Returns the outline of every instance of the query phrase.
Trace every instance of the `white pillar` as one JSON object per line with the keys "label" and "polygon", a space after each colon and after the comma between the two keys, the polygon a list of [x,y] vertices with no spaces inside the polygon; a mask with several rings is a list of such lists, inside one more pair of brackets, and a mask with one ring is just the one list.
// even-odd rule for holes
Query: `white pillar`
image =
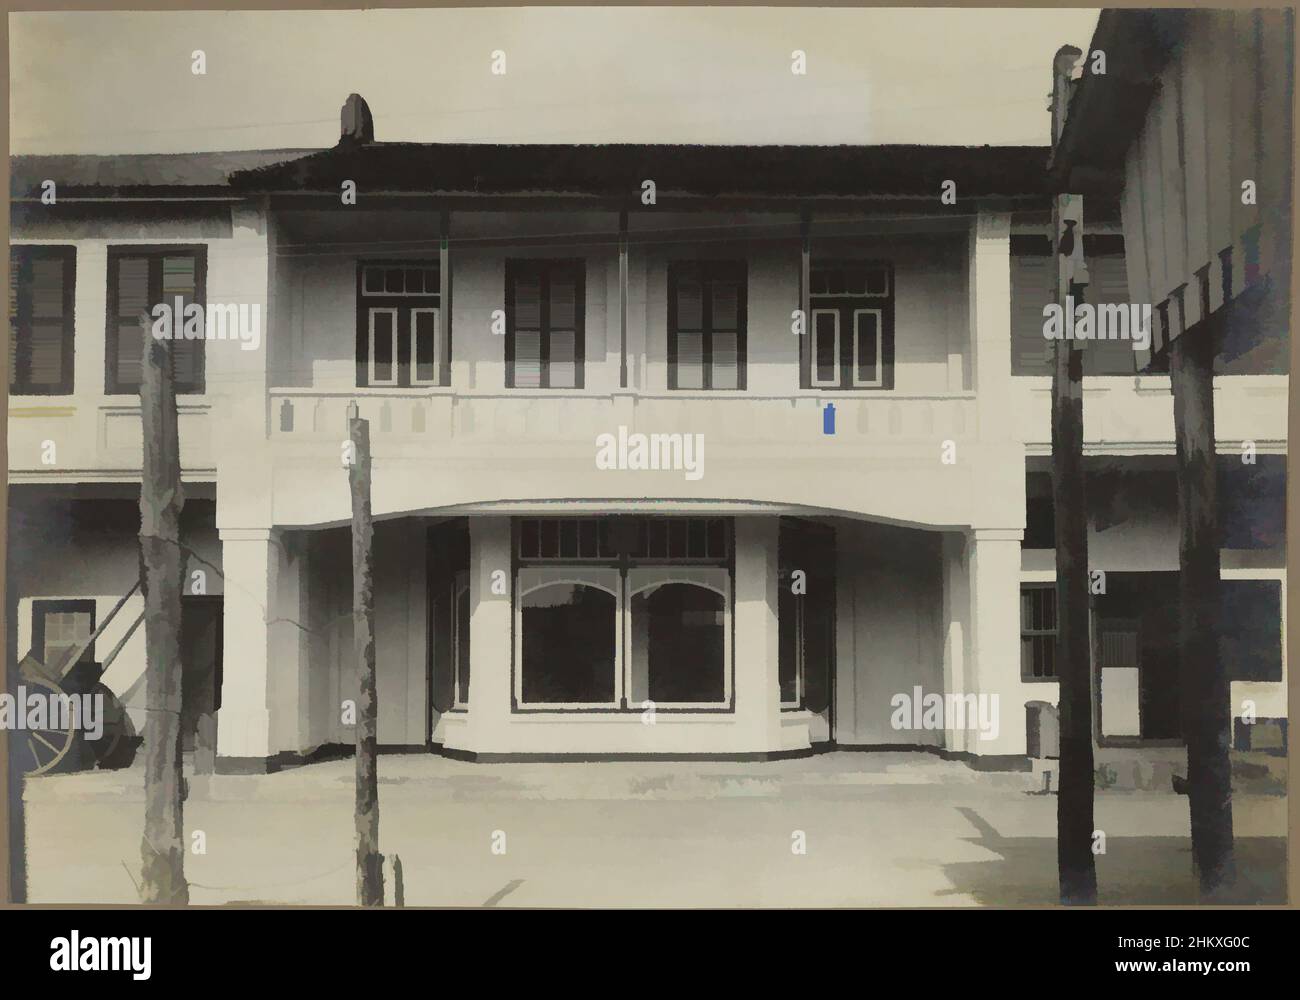
{"label": "white pillar", "polygon": [[224,586],[223,615],[223,672],[217,736],[218,770],[254,769],[271,755],[270,711],[267,701],[268,664],[270,653],[267,613],[275,587],[274,533],[268,529],[221,529]]}
{"label": "white pillar", "polygon": [[[942,536],[943,597],[943,663],[945,694],[954,696],[972,691],[968,671],[971,625],[971,593],[968,560],[968,544],[964,534],[948,532]],[[967,729],[953,726],[949,719],[945,731],[945,746],[948,750],[960,753],[972,750]]]}
{"label": "white pillar", "polygon": [[968,555],[973,655],[967,666],[969,690],[955,693],[980,695],[987,705],[990,698],[995,700],[997,715],[996,735],[987,738],[968,724],[966,751],[979,755],[1024,755],[1026,751],[1025,705],[1028,695],[1020,670],[1019,591],[1022,531],[1017,529],[974,529],[968,539]]}
{"label": "white pillar", "polygon": [[972,366],[980,424],[980,437],[985,440],[1002,441],[1011,437],[1011,418],[1014,411],[1011,371],[1010,240],[1010,214],[980,210],[970,233],[969,248],[969,316],[973,354]]}
{"label": "white pillar", "polygon": [[[452,748],[484,753],[509,752],[512,694],[511,523],[509,517],[470,517],[470,651],[471,663],[466,746]],[[493,573],[500,570],[505,583],[505,594],[493,593]]]}
{"label": "white pillar", "polygon": [[736,719],[743,733],[738,752],[768,752],[782,749],[778,649],[778,550],[779,520],[774,517],[742,517],[735,518],[735,669],[734,690]]}
{"label": "white pillar", "polygon": [[217,737],[218,770],[261,770],[279,751],[304,751],[305,729],[302,725],[304,687],[301,683],[307,649],[301,581],[306,558],[288,549],[278,531],[270,529],[225,529],[220,530],[224,584],[223,613],[223,673]]}

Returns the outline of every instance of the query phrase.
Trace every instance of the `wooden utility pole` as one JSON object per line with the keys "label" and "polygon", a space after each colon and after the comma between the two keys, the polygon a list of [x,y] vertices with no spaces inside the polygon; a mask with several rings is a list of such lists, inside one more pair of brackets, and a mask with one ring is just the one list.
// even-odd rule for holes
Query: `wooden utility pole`
{"label": "wooden utility pole", "polygon": [[183,785],[180,724],[182,671],[180,655],[180,632],[183,571],[179,526],[184,499],[180,475],[178,421],[172,363],[173,340],[153,337],[149,315],[141,316],[143,346],[140,396],[143,432],[140,545],[141,581],[145,600],[147,717],[144,736],[146,798],[140,895],[143,902],[178,904],[188,903],[188,886],[184,874]]}
{"label": "wooden utility pole", "polygon": [[[1087,512],[1085,494],[1082,354],[1070,339],[1057,339],[1055,345],[1051,415],[1057,614],[1055,664],[1059,681],[1060,779],[1057,806],[1058,870],[1061,903],[1089,905],[1097,903],[1095,859],[1092,849],[1094,826],[1094,770],[1092,728]],[[1074,262],[1082,256],[1081,203],[1076,196],[1057,195],[1053,209],[1053,252],[1056,278],[1055,297],[1064,312],[1074,308],[1067,300],[1076,290]],[[1064,127],[1070,93],[1072,68],[1082,52],[1070,45],[1059,49],[1053,61],[1052,116],[1052,144],[1055,149]],[[1074,227],[1065,226],[1066,219],[1073,219]],[[1071,241],[1062,239],[1072,229]]]}
{"label": "wooden utility pole", "polygon": [[1173,393],[1180,533],[1179,637],[1182,689],[1181,709],[1188,764],[1188,786],[1193,860],[1204,901],[1221,901],[1235,880],[1229,744],[1232,713],[1229,678],[1218,648],[1220,569],[1213,385],[1216,331],[1207,323],[1178,337],[1171,345],[1171,384]]}
{"label": "wooden utility pole", "polygon": [[379,810],[377,780],[377,688],[375,655],[371,488],[371,458],[368,420],[360,419],[354,402],[349,408],[349,459],[348,472],[351,500],[354,640],[357,659],[359,690],[356,731],[355,794],[355,823],[357,846],[357,900],[361,906],[382,906],[384,902],[383,858],[379,851]]}
{"label": "wooden utility pole", "polygon": [[[26,903],[25,842],[25,823],[23,797],[24,776],[17,731],[0,727],[0,904]],[[10,571],[14,538],[10,534],[5,579],[0,581],[0,589],[4,594],[4,660],[0,667],[0,691],[16,695],[17,681],[17,645],[14,633],[17,619],[17,601],[12,599],[10,582],[17,577]],[[6,491],[0,494],[0,513],[8,524],[8,500]]]}

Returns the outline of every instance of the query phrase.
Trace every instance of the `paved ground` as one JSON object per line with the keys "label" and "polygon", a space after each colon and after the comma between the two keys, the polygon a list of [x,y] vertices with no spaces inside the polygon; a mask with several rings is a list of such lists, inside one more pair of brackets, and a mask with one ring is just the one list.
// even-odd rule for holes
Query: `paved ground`
{"label": "paved ground", "polygon": [[[1034,794],[1042,779],[1029,774],[985,774],[923,754],[839,753],[772,763],[469,764],[426,755],[380,757],[381,840],[384,853],[401,857],[408,905],[613,906],[966,905],[1056,902],[1055,795]],[[203,831],[207,853],[186,858],[193,903],[263,902],[349,905],[355,900],[352,827],[353,761],[344,759],[267,776],[217,776],[195,783],[185,813],[187,832]],[[50,775],[28,783],[29,886],[31,902],[134,902],[143,806],[143,771]],[[1194,902],[1186,798],[1167,791],[1105,791],[1096,796],[1097,825],[1106,835],[1106,853],[1097,859],[1102,903]],[[1244,899],[1283,902],[1285,797],[1237,790],[1234,814]],[[806,835],[807,854],[792,853],[794,830]]]}

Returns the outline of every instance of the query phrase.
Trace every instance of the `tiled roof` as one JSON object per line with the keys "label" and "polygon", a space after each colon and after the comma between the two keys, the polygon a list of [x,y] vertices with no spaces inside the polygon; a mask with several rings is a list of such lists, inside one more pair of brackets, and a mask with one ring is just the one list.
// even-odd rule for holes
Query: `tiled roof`
{"label": "tiled roof", "polygon": [[43,180],[54,179],[61,194],[88,197],[306,192],[338,193],[343,180],[353,180],[363,191],[509,195],[543,193],[618,198],[639,195],[643,181],[653,179],[658,194],[771,198],[861,197],[938,197],[944,180],[955,181],[958,197],[1039,195],[1046,192],[1047,147],[971,147],[898,145],[756,146],[611,144],[607,145],[539,145],[372,143],[319,150],[279,150],[178,154],[12,156],[11,197],[39,197]]}
{"label": "tiled roof", "polygon": [[82,155],[72,154],[12,156],[10,160],[10,197],[39,197],[43,180],[54,180],[60,191],[73,191],[84,196],[145,194],[154,193],[161,188],[179,189],[190,193],[227,191],[231,174],[283,162],[315,152],[308,149],[271,150],[169,154]]}

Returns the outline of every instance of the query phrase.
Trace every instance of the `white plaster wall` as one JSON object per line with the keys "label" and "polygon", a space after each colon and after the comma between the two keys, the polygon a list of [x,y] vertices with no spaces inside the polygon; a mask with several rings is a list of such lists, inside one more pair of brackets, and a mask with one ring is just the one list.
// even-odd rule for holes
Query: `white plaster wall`
{"label": "white plaster wall", "polygon": [[945,691],[942,614],[941,535],[868,523],[843,520],[837,522],[837,639],[836,742],[845,745],[903,744],[944,746],[944,731],[893,729],[891,700],[897,693],[911,696],[916,685],[926,694]]}

